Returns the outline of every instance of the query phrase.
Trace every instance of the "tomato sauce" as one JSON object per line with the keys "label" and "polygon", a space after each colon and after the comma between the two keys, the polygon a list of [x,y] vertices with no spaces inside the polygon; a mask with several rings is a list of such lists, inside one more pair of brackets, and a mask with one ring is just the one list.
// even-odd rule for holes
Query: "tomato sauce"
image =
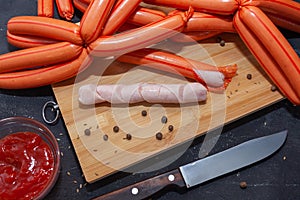
{"label": "tomato sauce", "polygon": [[19,132],[12,134],[5,137],[0,140],[0,200],[23,199],[32,199],[38,195],[45,187],[53,172],[54,168],[54,159],[50,148],[38,134],[30,132]]}

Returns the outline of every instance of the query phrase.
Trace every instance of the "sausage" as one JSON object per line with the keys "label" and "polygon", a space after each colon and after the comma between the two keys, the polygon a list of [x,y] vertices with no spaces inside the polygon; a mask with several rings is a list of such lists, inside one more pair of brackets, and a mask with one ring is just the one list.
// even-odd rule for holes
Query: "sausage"
{"label": "sausage", "polygon": [[148,46],[156,43],[168,38],[182,31],[186,23],[193,11],[191,10],[174,15],[168,16],[160,21],[154,22],[139,28],[132,30],[120,33],[112,36],[102,37],[99,38],[88,46],[87,48],[92,55],[100,57],[114,56],[118,56],[139,49],[144,48]]}
{"label": "sausage", "polygon": [[[282,39],[276,27],[272,26],[270,21],[262,20],[266,23],[268,23],[269,30],[261,30],[261,25],[265,26],[260,21],[264,18],[261,13],[255,12],[258,10],[253,11],[251,6],[251,9],[247,8],[243,8],[240,12],[235,15],[234,20],[234,24],[237,31],[243,40],[262,67],[271,79],[277,86],[280,90],[290,101],[296,105],[300,105],[299,86],[299,72],[295,69],[298,67],[292,66],[283,66],[279,60],[284,58],[281,54],[279,58],[274,57],[275,54],[271,52],[269,48],[273,46],[273,52],[276,51],[276,53],[282,53],[283,49],[279,46],[280,50],[276,48],[272,45],[276,45],[278,48],[278,44],[286,43]],[[267,38],[261,36],[261,34],[265,34],[269,31],[273,31],[267,37],[273,41],[269,42]],[[253,26],[257,26],[258,30],[254,30]],[[289,51],[289,47],[284,46],[287,48],[286,51]],[[293,81],[295,76],[298,80]],[[291,69],[286,70],[287,67]],[[248,15],[251,13],[251,16]],[[252,33],[256,33],[255,35]],[[272,35],[271,39],[270,35]],[[274,44],[267,44],[272,43]],[[298,62],[299,64],[299,57]]]}
{"label": "sausage", "polygon": [[239,6],[239,2],[235,0],[175,0],[177,1],[171,0],[143,0],[143,2],[150,4],[168,7],[177,8],[183,10],[187,10],[190,6],[194,8],[195,10],[196,11],[209,13],[225,15],[231,15],[235,13]]}
{"label": "sausage", "polygon": [[50,17],[50,18],[54,16],[54,4],[53,0],[38,0],[37,5],[37,12],[38,16],[46,17]]}
{"label": "sausage", "polygon": [[7,33],[7,39],[10,44],[17,47],[22,48],[30,48],[45,45],[52,44],[60,42],[60,41],[55,40],[41,37],[36,36],[22,35],[17,35],[11,34],[8,30]]}
{"label": "sausage", "polygon": [[264,11],[264,12],[272,22],[278,26],[283,28],[289,30],[299,33],[300,33],[300,20],[296,21],[297,20],[291,20],[281,16],[280,16],[276,14],[278,13],[274,14],[270,12]]}
{"label": "sausage", "polygon": [[299,2],[288,0],[264,1],[266,0],[254,0],[248,3],[249,4],[255,6],[259,8],[263,11],[269,16],[271,16],[271,19],[275,17],[278,19],[273,22],[277,23],[279,19],[289,23],[286,24],[282,23],[276,24],[280,26],[284,25],[283,26],[283,29],[284,28],[294,31],[294,29],[289,29],[295,27],[298,25],[297,31],[296,32],[300,33],[299,31],[300,15],[299,16],[300,10],[300,6]]}
{"label": "sausage", "polygon": [[84,2],[81,1],[83,0],[73,0],[73,3],[76,8],[83,13],[85,12],[89,4],[87,4]]}
{"label": "sausage", "polygon": [[143,83],[138,83],[136,84],[126,85],[122,84],[112,85],[99,85],[97,86],[92,84],[84,85],[80,87],[78,93],[79,97],[79,101],[81,104],[88,105],[100,103],[105,102],[109,102],[112,104],[129,104],[141,102],[156,103],[178,103],[182,104],[189,103],[194,103],[206,100],[207,96],[207,90],[202,84],[198,83],[174,84],[165,84]]}
{"label": "sausage", "polygon": [[70,78],[75,76],[85,70],[89,66],[93,59],[89,57],[85,49],[84,48],[79,57],[75,59],[70,61],[49,66],[42,68],[35,69],[23,71],[3,73],[0,74],[0,88],[7,89],[18,89],[33,88],[47,85],[56,83]]}
{"label": "sausage", "polygon": [[128,18],[127,23],[128,23],[141,26],[151,23],[161,20],[166,17],[166,14],[164,12],[157,10],[144,7],[140,6],[138,6],[134,13]]}
{"label": "sausage", "polygon": [[236,65],[227,66],[221,67],[217,67],[198,61],[182,57],[178,55],[169,52],[153,49],[148,48],[146,49],[142,49],[132,52],[128,53],[117,58],[118,61],[123,62],[139,65],[145,65],[152,68],[183,76],[187,78],[190,78],[210,87],[224,87],[224,79],[230,79],[236,75],[237,67]]}
{"label": "sausage", "polygon": [[99,37],[104,25],[107,20],[111,10],[115,2],[115,0],[93,0],[89,5],[81,20],[80,27],[80,34],[82,38],[85,42],[87,44],[89,44],[94,41]]}
{"label": "sausage", "polygon": [[205,13],[195,12],[194,13],[187,23],[185,28],[183,32],[202,31],[210,31],[229,32],[235,32],[232,22],[232,16],[226,16],[209,14]]}
{"label": "sausage", "polygon": [[43,66],[50,65],[71,60],[73,60],[79,56],[83,48],[80,46],[75,45],[68,42],[61,42],[59,43],[51,44],[20,50],[0,55],[0,73],[7,72]]}
{"label": "sausage", "polygon": [[116,32],[117,29],[125,23],[125,22],[129,17],[135,10],[141,2],[143,0],[118,0],[116,4],[115,4],[107,21],[102,32],[102,35],[111,35]]}
{"label": "sausage", "polygon": [[74,14],[74,8],[71,0],[56,0],[56,4],[58,9],[58,12],[60,16],[61,17],[67,20],[71,20],[73,18]]}
{"label": "sausage", "polygon": [[171,40],[175,42],[194,43],[194,42],[204,40],[213,37],[222,33],[223,32],[213,31],[195,31],[191,32],[185,32],[181,34],[178,34],[170,38]]}
{"label": "sausage", "polygon": [[26,35],[42,37],[62,41],[66,41],[78,45],[82,45],[83,42],[80,36],[79,30],[79,26],[73,23],[65,21],[52,18],[41,17],[35,16],[18,16],[12,18],[8,21],[7,28],[10,33],[16,35]]}

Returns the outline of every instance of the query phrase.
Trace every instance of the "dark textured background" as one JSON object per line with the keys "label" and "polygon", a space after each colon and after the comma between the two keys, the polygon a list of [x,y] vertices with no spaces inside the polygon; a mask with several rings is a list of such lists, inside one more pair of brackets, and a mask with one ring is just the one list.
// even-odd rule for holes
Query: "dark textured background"
{"label": "dark textured background", "polygon": [[[286,99],[269,107],[256,112],[224,127],[222,134],[217,144],[210,153],[211,154],[221,151],[247,140],[285,129],[289,131],[287,140],[284,146],[274,155],[258,163],[218,178],[214,180],[187,190],[183,190],[164,192],[153,198],[162,200],[171,199],[191,199],[214,200],[228,199],[232,200],[241,199],[261,199],[265,200],[288,199],[300,199],[300,107],[296,107],[291,104]],[[121,172],[110,176],[93,184],[86,184],[62,118],[61,117],[56,125],[46,125],[51,129],[58,139],[60,149],[63,154],[61,159],[62,163],[59,179],[47,199],[89,199],[105,193],[167,171],[178,167],[183,164],[196,160],[198,155],[199,149],[203,141],[203,137],[196,139],[188,150],[175,162],[169,166],[157,171],[149,173],[134,174],[128,174]],[[50,86],[26,90],[0,90],[0,119],[12,116],[22,116],[29,117],[44,123],[41,116],[41,111],[44,104],[50,100],[55,100],[52,90]],[[6,37],[6,24],[9,19],[14,16],[25,15],[36,15],[36,1],[28,0],[17,1],[17,0],[8,1],[0,0],[0,53],[2,54],[15,49],[7,44]],[[286,36],[299,54],[300,48],[300,38],[299,34],[284,32]],[[246,181],[248,185],[246,189],[241,189],[239,185],[240,181]]]}

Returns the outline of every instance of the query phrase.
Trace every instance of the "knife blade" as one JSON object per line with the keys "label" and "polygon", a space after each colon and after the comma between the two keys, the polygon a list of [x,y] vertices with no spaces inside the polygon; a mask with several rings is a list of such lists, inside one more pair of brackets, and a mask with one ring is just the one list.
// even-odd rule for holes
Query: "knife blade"
{"label": "knife blade", "polygon": [[152,195],[169,185],[175,185],[179,187],[185,187],[189,188],[228,173],[244,167],[259,161],[271,155],[281,147],[286,139],[287,135],[287,130],[285,130],[280,132],[270,135],[250,140],[221,152],[182,166],[177,169],[131,185],[93,199],[96,200],[107,200],[126,199],[135,200],[143,199]]}

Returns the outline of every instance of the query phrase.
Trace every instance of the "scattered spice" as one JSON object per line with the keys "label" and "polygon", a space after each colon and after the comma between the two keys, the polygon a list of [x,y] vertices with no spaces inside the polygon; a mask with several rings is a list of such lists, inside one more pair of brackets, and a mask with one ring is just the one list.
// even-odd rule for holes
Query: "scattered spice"
{"label": "scattered spice", "polygon": [[67,170],[67,175],[70,176],[72,174],[68,171]]}
{"label": "scattered spice", "polygon": [[247,187],[247,183],[245,181],[241,181],[243,182],[240,182],[240,188],[245,189]]}
{"label": "scattered spice", "polygon": [[168,129],[171,133],[174,129],[174,126],[173,125],[169,125],[168,128]]}
{"label": "scattered spice", "polygon": [[79,193],[79,189],[77,187],[76,192]]}
{"label": "scattered spice", "polygon": [[161,122],[165,124],[166,124],[168,120],[166,116],[164,116],[161,118]]}
{"label": "scattered spice", "polygon": [[285,157],[284,155],[283,160],[286,160],[286,156]]}
{"label": "scattered spice", "polygon": [[106,134],[104,135],[103,136],[103,140],[106,141],[108,140],[108,135]]}
{"label": "scattered spice", "polygon": [[163,136],[164,135],[160,132],[156,133],[156,139],[158,140],[162,140]]}
{"label": "scattered spice", "polygon": [[127,140],[131,140],[132,138],[131,134],[126,134],[126,138]]}
{"label": "scattered spice", "polygon": [[145,110],[144,109],[141,113],[142,116],[147,116],[147,111]]}
{"label": "scattered spice", "polygon": [[90,136],[91,134],[91,133],[90,129],[86,129],[85,128],[84,133],[86,136]]}
{"label": "scattered spice", "polygon": [[252,79],[252,74],[247,74],[247,79],[250,80]]}
{"label": "scattered spice", "polygon": [[115,133],[119,132],[119,127],[118,126],[114,126],[113,129],[113,130]]}
{"label": "scattered spice", "polygon": [[220,41],[220,46],[223,46],[221,47],[225,46],[225,41],[223,40]]}
{"label": "scattered spice", "polygon": [[271,91],[274,92],[277,90],[277,87],[274,85],[271,86]]}

